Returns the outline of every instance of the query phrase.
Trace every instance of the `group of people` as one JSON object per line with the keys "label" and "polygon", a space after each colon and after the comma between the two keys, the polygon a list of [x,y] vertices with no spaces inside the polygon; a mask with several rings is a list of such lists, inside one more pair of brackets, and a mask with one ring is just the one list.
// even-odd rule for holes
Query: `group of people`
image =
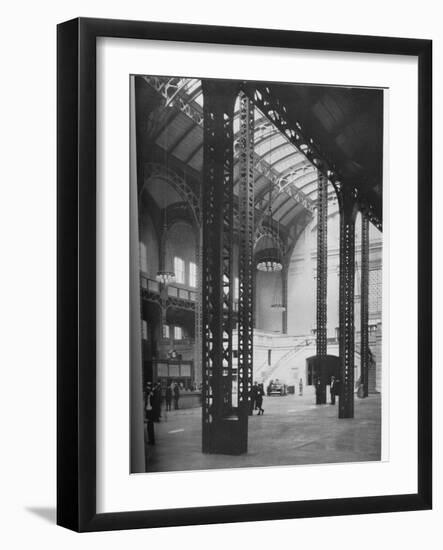
{"label": "group of people", "polygon": [[177,382],[168,385],[166,389],[165,395],[166,409],[167,411],[171,411],[172,400],[174,400],[174,410],[178,410],[179,408],[180,388]]}
{"label": "group of people", "polygon": [[252,415],[254,410],[258,410],[258,415],[264,415],[263,402],[263,397],[265,393],[263,384],[258,384],[255,381],[251,390],[251,413]]}
{"label": "group of people", "polygon": [[[340,395],[340,380],[333,375],[332,374],[330,381],[330,404],[335,405],[336,396]],[[318,377],[315,384],[316,400],[316,404],[320,404],[325,401],[321,401],[321,393],[326,390],[322,383],[320,377]]]}
{"label": "group of people", "polygon": [[[161,410],[163,397],[162,392],[162,386],[160,382],[153,383],[148,381],[144,394],[144,405],[145,417],[147,425],[148,444],[155,445],[155,437],[154,422],[160,422],[161,416]],[[165,394],[166,411],[171,411],[172,405],[172,401],[174,401],[174,409],[178,411],[179,407],[180,389],[177,382],[173,382],[167,386]]]}

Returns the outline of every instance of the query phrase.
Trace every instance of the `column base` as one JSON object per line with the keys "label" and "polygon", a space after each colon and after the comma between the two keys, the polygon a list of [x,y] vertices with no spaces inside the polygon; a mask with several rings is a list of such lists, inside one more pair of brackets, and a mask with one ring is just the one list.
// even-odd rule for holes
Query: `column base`
{"label": "column base", "polygon": [[203,446],[203,453],[212,454],[238,455],[247,453],[247,417],[246,422],[236,417],[227,417],[214,422],[212,425],[207,427],[206,440]]}

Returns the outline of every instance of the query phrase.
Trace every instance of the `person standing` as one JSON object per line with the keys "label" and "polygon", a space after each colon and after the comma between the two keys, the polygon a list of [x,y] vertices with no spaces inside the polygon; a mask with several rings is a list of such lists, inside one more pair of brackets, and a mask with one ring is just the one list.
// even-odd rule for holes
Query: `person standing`
{"label": "person standing", "polygon": [[265,392],[264,391],[263,384],[258,384],[260,385],[257,385],[255,402],[256,404],[256,408],[259,410],[258,415],[262,415],[264,414],[264,410],[262,406],[263,404],[263,397]]}
{"label": "person standing", "polygon": [[161,383],[157,382],[154,387],[153,392],[153,414],[154,420],[155,422],[159,422],[161,417],[161,412],[162,392]]}
{"label": "person standing", "polygon": [[331,404],[334,405],[335,405],[336,387],[336,383],[335,376],[331,376],[330,389],[330,394]]}
{"label": "person standing", "polygon": [[172,398],[173,396],[172,384],[169,384],[166,389],[165,397],[166,405],[166,411],[171,411]]}
{"label": "person standing", "polygon": [[301,377],[299,380],[299,396],[302,396],[303,394],[303,381]]}
{"label": "person standing", "polygon": [[152,404],[153,398],[153,393],[152,389],[151,384],[148,383],[145,394],[145,415],[147,426],[148,445],[155,445],[154,417]]}
{"label": "person standing", "polygon": [[335,398],[336,396],[340,396],[341,390],[341,380],[337,377],[338,378],[334,378],[334,401],[335,403]]}
{"label": "person standing", "polygon": [[356,382],[357,391],[357,395],[359,398],[363,398],[364,396],[364,387],[363,385],[361,375]]}
{"label": "person standing", "polygon": [[254,382],[251,391],[250,397],[251,397],[249,414],[252,415],[254,410],[256,410],[257,406],[256,402],[257,396],[257,389],[258,387],[257,382]]}
{"label": "person standing", "polygon": [[315,384],[316,406],[317,405],[321,404],[321,396],[322,390],[320,377],[317,377]]}
{"label": "person standing", "polygon": [[179,409],[179,403],[180,391],[177,381],[174,386],[173,395],[174,393],[174,409],[177,410]]}

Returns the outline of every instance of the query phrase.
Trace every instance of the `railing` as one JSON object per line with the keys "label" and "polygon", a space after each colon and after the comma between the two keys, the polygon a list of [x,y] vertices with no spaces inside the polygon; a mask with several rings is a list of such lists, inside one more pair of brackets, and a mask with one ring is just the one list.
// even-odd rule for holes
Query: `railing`
{"label": "railing", "polygon": [[258,376],[262,376],[262,374],[265,370],[268,364],[268,359],[266,358],[256,370],[256,377]]}
{"label": "railing", "polygon": [[169,296],[195,302],[197,298],[197,293],[194,291],[179,287],[176,287],[172,285],[168,285],[167,290],[168,296]]}
{"label": "railing", "polygon": [[153,292],[160,293],[160,287],[159,283],[155,280],[150,279],[146,277],[143,275],[141,275],[141,284],[142,288],[146,289]]}
{"label": "railing", "polygon": [[307,347],[306,344],[298,344],[296,347],[290,350],[281,357],[278,360],[273,366],[271,366],[267,372],[263,372],[262,375],[264,381],[269,379],[276,370],[285,362],[287,362],[290,357],[297,354],[301,350]]}
{"label": "railing", "polygon": [[[181,299],[190,302],[196,302],[198,297],[196,290],[191,290],[171,284],[167,285],[167,295],[172,298]],[[157,281],[149,278],[142,274],[141,277],[141,282],[142,288],[154,293],[160,295],[160,283]],[[238,313],[238,299],[234,299],[233,304],[233,309],[234,313]]]}
{"label": "railing", "polygon": [[173,344],[177,351],[180,351],[180,348],[194,346],[195,342],[196,341],[192,338],[188,337],[184,337],[180,339],[176,339],[172,336],[173,337],[162,337],[161,340],[162,344],[166,345],[167,344]]}
{"label": "railing", "polygon": [[[197,300],[197,292],[195,291],[173,285],[167,285],[167,292],[168,296],[194,302]],[[141,287],[155,293],[160,294],[160,283],[157,281],[149,278],[142,274],[141,277]]]}

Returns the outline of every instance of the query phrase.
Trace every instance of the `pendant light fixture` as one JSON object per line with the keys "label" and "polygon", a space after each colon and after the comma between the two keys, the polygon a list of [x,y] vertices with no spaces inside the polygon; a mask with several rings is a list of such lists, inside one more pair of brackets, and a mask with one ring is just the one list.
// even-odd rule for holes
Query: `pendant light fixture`
{"label": "pendant light fixture", "polygon": [[160,283],[166,286],[171,283],[175,281],[175,273],[172,271],[165,270],[166,241],[167,229],[168,229],[167,222],[167,208],[165,205],[164,210],[164,222],[161,240],[161,247],[160,268],[156,275],[156,280]]}
{"label": "pendant light fixture", "polygon": [[273,303],[271,306],[271,308],[275,311],[282,312],[286,311],[286,307],[283,304],[279,303]]}
{"label": "pendant light fixture", "polygon": [[[265,251],[264,255],[260,255],[257,265],[257,270],[264,272],[278,272],[282,270],[282,264],[280,259],[279,246],[277,242],[277,246],[272,236],[265,236],[264,239],[268,239],[270,246],[264,249]],[[272,226],[273,219],[272,216],[272,189],[273,185],[272,172],[272,163],[271,159],[272,151],[272,139],[273,131],[271,125],[271,133],[269,137],[270,148],[269,151],[269,165],[270,169],[269,192],[268,215],[268,222],[271,228]]]}
{"label": "pendant light fixture", "polygon": [[282,303],[281,298],[281,292],[279,292],[278,285],[278,280],[276,279],[274,288],[274,292],[273,303],[271,304],[271,308],[275,311],[281,312],[286,311],[286,306]]}
{"label": "pendant light fixture", "polygon": [[[166,270],[166,240],[168,227],[167,218],[166,189],[166,184],[164,181],[163,186],[163,230],[161,236],[161,243],[160,268],[156,275],[156,281],[165,286],[175,281],[175,273],[172,271]],[[165,153],[164,166],[165,172],[168,173],[168,143],[167,136],[168,122],[166,119],[165,130],[165,134],[164,149]],[[168,117],[168,113],[165,109],[165,116]]]}
{"label": "pendant light fixture", "polygon": [[272,257],[265,257],[267,258],[263,258],[258,262],[257,266],[257,270],[265,272],[278,272],[282,270],[282,268],[281,264]]}

